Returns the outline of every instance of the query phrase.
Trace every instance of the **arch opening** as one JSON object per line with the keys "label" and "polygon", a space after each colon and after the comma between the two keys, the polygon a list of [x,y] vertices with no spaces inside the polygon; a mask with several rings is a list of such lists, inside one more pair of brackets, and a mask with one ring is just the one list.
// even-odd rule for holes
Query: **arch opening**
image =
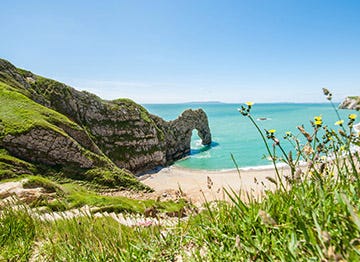
{"label": "arch opening", "polygon": [[201,153],[210,149],[211,147],[211,145],[204,145],[201,137],[198,130],[197,129],[193,129],[190,143],[190,155],[193,155]]}

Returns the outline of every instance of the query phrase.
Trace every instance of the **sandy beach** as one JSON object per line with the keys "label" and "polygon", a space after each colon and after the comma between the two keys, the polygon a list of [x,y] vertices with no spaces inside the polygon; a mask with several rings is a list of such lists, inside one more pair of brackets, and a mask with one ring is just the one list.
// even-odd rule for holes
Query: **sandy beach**
{"label": "sandy beach", "polygon": [[[231,189],[238,193],[240,192],[242,198],[246,201],[249,195],[257,199],[261,198],[266,190],[276,190],[276,185],[267,178],[271,178],[277,180],[274,168],[256,169],[234,170],[217,171],[195,170],[173,166],[161,169],[158,173],[144,175],[140,179],[143,183],[151,187],[158,193],[180,190],[182,192],[195,204],[202,204],[206,200],[208,201],[228,199],[224,189],[229,191]],[[280,167],[279,172],[283,176],[289,173],[289,169],[285,167]]]}

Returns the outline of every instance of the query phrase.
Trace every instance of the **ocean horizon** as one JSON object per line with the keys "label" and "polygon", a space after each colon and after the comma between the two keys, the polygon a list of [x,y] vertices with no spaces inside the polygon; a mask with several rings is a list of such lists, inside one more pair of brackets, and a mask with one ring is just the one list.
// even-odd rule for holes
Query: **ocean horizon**
{"label": "ocean horizon", "polygon": [[[239,169],[265,169],[272,166],[272,162],[267,159],[266,149],[260,135],[254,126],[247,117],[242,116],[237,110],[243,104],[235,103],[225,103],[212,101],[210,102],[194,102],[174,104],[142,104],[151,113],[159,116],[168,121],[176,119],[184,110],[202,108],[208,116],[209,124],[212,135],[213,142],[210,147],[202,145],[201,140],[194,129],[191,142],[191,151],[190,155],[174,163],[178,167],[200,170],[231,170],[237,168],[231,156],[233,156]],[[317,116],[321,115],[323,119],[324,124],[332,128],[337,128],[334,123],[339,119],[330,103],[285,103],[258,103],[253,105],[251,112],[252,115],[262,130],[276,129],[276,135],[280,140],[284,149],[291,150],[292,148],[288,141],[282,139],[286,132],[290,131],[295,135],[305,144],[305,140],[296,127],[303,124],[306,130],[311,130],[310,120]],[[342,109],[338,111],[341,117],[346,122],[349,114],[355,112],[351,110]],[[268,144],[273,144],[270,140]]]}

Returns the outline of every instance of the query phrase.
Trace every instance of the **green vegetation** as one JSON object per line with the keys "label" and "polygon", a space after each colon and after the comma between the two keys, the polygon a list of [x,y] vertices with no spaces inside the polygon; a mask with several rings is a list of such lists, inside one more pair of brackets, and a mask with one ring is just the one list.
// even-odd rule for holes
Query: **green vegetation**
{"label": "green vegetation", "polygon": [[[311,130],[305,130],[303,126],[299,126],[300,135],[277,134],[275,129],[262,131],[251,115],[252,103],[247,103],[240,111],[257,129],[277,172],[277,179],[272,181],[278,187],[275,192],[269,191],[261,202],[250,197],[246,202],[240,198],[241,192],[227,192],[232,203],[223,202],[205,203],[205,210],[198,214],[192,214],[187,220],[172,227],[156,225],[123,226],[110,217],[97,218],[89,216],[46,222],[39,220],[24,208],[13,208],[7,205],[0,204],[0,261],[172,261],[180,257],[187,261],[360,261],[360,201],[359,152],[353,150],[353,146],[360,144],[359,137],[354,130],[356,115],[352,114],[346,119],[339,119],[332,129],[333,123],[327,125],[320,115],[313,118]],[[17,135],[25,133],[35,127],[47,128],[68,138],[70,133],[65,131],[64,125],[76,131],[85,131],[81,122],[77,124],[64,115],[39,104],[29,98],[38,98],[46,105],[65,110],[62,103],[72,97],[71,88],[61,83],[34,75],[30,72],[16,68],[6,61],[0,59],[0,180],[26,178],[25,188],[43,187],[45,193],[28,204],[30,208],[42,207],[42,212],[67,210],[88,205],[100,212],[123,212],[142,215],[148,207],[164,213],[169,212],[181,213],[188,205],[185,200],[163,202],[152,200],[138,200],[117,196],[107,196],[99,194],[99,190],[114,188],[120,189],[149,190],[126,171],[118,168],[104,155],[93,153],[83,148],[81,153],[98,164],[94,168],[86,169],[79,166],[67,165],[44,166],[38,163],[30,163],[10,155],[3,147],[1,139],[8,135]],[[104,101],[94,95],[85,92],[84,100],[90,97],[95,101],[106,103],[109,110],[118,110],[123,107],[138,114],[141,119],[157,128],[159,139],[164,139],[164,134],[156,125],[147,111],[128,99]],[[276,167],[280,161],[289,165],[291,175],[284,180]],[[136,148],[120,150],[114,154],[144,154]],[[282,143],[291,143],[294,147],[291,152],[285,152]],[[16,72],[27,79],[18,79],[9,74],[8,70]],[[131,128],[131,122],[118,123],[123,128]],[[332,94],[324,88],[327,99],[331,102]],[[98,123],[105,125],[114,123],[110,121]],[[129,140],[134,139],[130,135],[123,138]],[[154,147],[147,152],[158,149]]]}
{"label": "green vegetation", "polygon": [[0,180],[17,177],[26,174],[33,174],[36,170],[36,168],[31,164],[12,156],[8,154],[8,152],[4,149],[0,149]]}
{"label": "green vegetation", "polygon": [[84,173],[83,179],[99,185],[103,185],[110,188],[126,189],[131,190],[138,190],[151,191],[150,188],[140,183],[136,178],[131,175],[126,171],[118,168],[114,166],[112,169],[103,167],[95,168],[89,170]]}
{"label": "green vegetation", "polygon": [[57,223],[45,225],[48,233],[43,237],[43,245],[38,249],[46,261],[144,261],[174,261],[175,245],[171,242],[177,238],[176,235],[172,236],[170,232],[161,232],[162,228],[158,226],[144,227],[136,227],[130,228],[119,224],[110,218],[100,218],[96,219],[86,217],[76,220],[58,221]]}
{"label": "green vegetation", "polygon": [[[128,227],[119,224],[111,218],[102,218],[88,217],[52,222],[41,222],[33,219],[21,211],[3,212],[1,232],[3,247],[0,252],[4,259],[16,254],[20,260],[36,254],[48,261],[172,261],[180,257],[186,261],[358,261],[360,257],[360,189],[359,172],[360,158],[358,152],[351,150],[351,144],[359,144],[359,136],[352,130],[356,115],[350,114],[348,120],[337,120],[338,130],[333,129],[326,125],[322,118],[315,116],[310,133],[300,126],[299,130],[304,139],[286,132],[283,138],[278,137],[275,130],[259,131],[272,158],[275,165],[280,161],[288,163],[292,172],[286,181],[275,180],[278,189],[274,192],[268,191],[265,198],[261,201],[250,198],[245,203],[237,192],[226,192],[231,199],[231,203],[222,202],[206,203],[204,211],[173,227],[155,225]],[[64,193],[65,206],[77,207],[87,204],[102,207],[106,210],[120,212],[132,208],[132,212],[143,212],[146,206],[163,205],[163,209],[169,209],[174,203],[161,204],[162,202],[129,200],[102,196],[72,184],[62,184],[61,188]],[[21,237],[23,244],[15,251],[5,244],[17,238]],[[296,154],[289,154],[280,147],[285,141],[293,143]],[[243,107],[242,113],[251,120],[251,103]],[[21,232],[21,235],[7,234],[9,226]],[[300,160],[308,162],[306,166],[299,166]],[[11,223],[22,218],[19,226]],[[36,238],[40,245],[33,245]],[[32,245],[34,249],[25,248]]]}
{"label": "green vegetation", "polygon": [[154,207],[161,212],[169,212],[178,211],[182,209],[187,204],[182,200],[175,202],[173,201],[163,202],[152,200],[137,200],[119,196],[102,196],[95,192],[80,186],[72,183],[62,185],[63,190],[65,194],[65,199],[63,200],[67,202],[67,209],[81,207],[85,205],[98,207],[97,211],[117,212],[117,213],[121,212],[136,213],[143,214],[146,208]]}
{"label": "green vegetation", "polygon": [[1,209],[0,222],[0,261],[28,261],[30,257],[36,235],[35,222],[30,216],[27,211],[23,210],[19,210],[15,211],[8,207]]}
{"label": "green vegetation", "polygon": [[33,188],[42,187],[45,191],[47,193],[54,193],[58,192],[59,194],[62,190],[61,187],[54,182],[50,180],[43,177],[37,176],[26,176],[26,182],[23,183],[23,187],[26,188]]}
{"label": "green vegetation", "polygon": [[63,115],[45,107],[33,101],[24,95],[16,91],[16,90],[5,84],[0,82],[0,116],[2,128],[0,135],[0,138],[8,134],[20,134],[28,131],[36,126],[50,129],[60,133],[66,136],[66,133],[55,124],[60,123],[69,126],[74,129],[81,130],[81,127],[76,124]]}
{"label": "green vegetation", "polygon": [[46,207],[50,210],[55,211],[62,211],[76,208],[80,208],[86,205],[97,208],[97,211],[137,213],[143,214],[146,208],[156,208],[157,211],[162,212],[180,212],[184,207],[188,205],[186,201],[182,199],[175,201],[170,201],[162,202],[149,199],[150,200],[137,200],[119,196],[110,196],[102,195],[98,192],[104,191],[104,188],[93,187],[93,184],[87,183],[80,184],[78,181],[64,180],[59,182],[52,177],[33,176],[23,175],[23,176],[2,181],[3,182],[24,180],[23,187],[26,188],[35,188],[39,187],[43,188],[44,195],[36,199],[29,203],[31,207]]}

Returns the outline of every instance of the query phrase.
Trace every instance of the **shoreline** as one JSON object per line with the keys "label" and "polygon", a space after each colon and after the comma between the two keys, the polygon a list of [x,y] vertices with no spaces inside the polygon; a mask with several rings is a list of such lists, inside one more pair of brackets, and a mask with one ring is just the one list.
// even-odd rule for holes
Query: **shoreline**
{"label": "shoreline", "polygon": [[[246,202],[250,196],[256,199],[261,199],[264,195],[265,191],[271,190],[272,191],[276,190],[276,186],[272,181],[278,181],[274,167],[269,166],[268,168],[258,169],[252,169],[210,170],[199,170],[180,167],[172,165],[161,169],[158,172],[146,174],[138,178],[143,183],[154,189],[157,194],[161,195],[176,191],[181,194],[195,205],[199,206],[207,201],[224,200],[229,200],[229,196],[225,193],[234,191],[238,195]],[[286,166],[282,167],[277,167],[282,178],[290,173],[289,167]]]}
{"label": "shoreline", "polygon": [[[162,195],[171,194],[175,192],[180,193],[186,198],[194,204],[199,206],[207,201],[222,200],[229,200],[229,196],[225,192],[234,192],[240,195],[243,201],[248,201],[250,197],[260,200],[268,190],[274,191],[277,187],[274,181],[279,182],[273,164],[265,165],[228,169],[215,170],[195,169],[174,165],[152,170],[137,177],[141,182],[154,189],[157,195]],[[290,175],[290,168],[285,164],[277,165],[282,181],[284,181],[286,175]],[[360,122],[353,126],[356,132],[360,132]]]}

